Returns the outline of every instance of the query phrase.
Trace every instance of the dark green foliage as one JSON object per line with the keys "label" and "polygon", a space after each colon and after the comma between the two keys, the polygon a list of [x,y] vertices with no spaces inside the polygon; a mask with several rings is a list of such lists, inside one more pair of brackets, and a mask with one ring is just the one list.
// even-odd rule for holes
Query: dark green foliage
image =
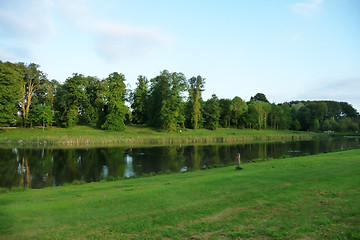
{"label": "dark green foliage", "polygon": [[23,126],[28,126],[30,122],[28,121],[30,111],[32,106],[37,104],[41,100],[45,101],[45,97],[48,84],[49,86],[49,81],[47,78],[46,74],[39,70],[40,66],[36,64],[32,63],[27,65],[23,63],[18,63],[19,68],[21,71],[23,78],[21,90],[22,90],[22,98],[19,104],[19,109],[21,113],[23,119],[23,123],[22,121]]}
{"label": "dark green foliage", "polygon": [[255,125],[256,125],[258,129],[266,129],[267,127],[267,123],[268,117],[271,111],[271,104],[267,102],[261,101],[252,101],[249,103],[249,107],[251,106],[252,115],[251,117],[253,122],[255,116],[257,117],[257,121]]}
{"label": "dark green foliage", "polygon": [[105,117],[106,119],[105,123],[101,127],[106,130],[123,131],[125,128],[125,122],[126,114],[128,110],[125,104],[126,85],[125,84],[125,75],[115,72],[111,74],[105,81],[106,87],[104,94],[106,105]]}
{"label": "dark green foliage", "polygon": [[87,94],[89,101],[87,102],[91,103],[86,106],[87,108],[85,112],[86,114],[83,118],[83,120],[84,124],[88,124],[92,126],[95,126],[99,128],[105,122],[105,118],[103,109],[104,105],[103,95],[105,90],[105,86],[104,83],[97,78],[95,77],[87,77],[85,81],[86,81],[86,96]]}
{"label": "dark green foliage", "polygon": [[170,132],[174,131],[178,127],[184,127],[185,117],[183,111],[184,106],[182,99],[183,99],[182,95],[185,90],[187,85],[185,76],[181,73],[171,73],[165,70],[159,74],[160,75],[151,80],[151,84],[150,89],[148,107],[148,117],[150,126],[159,127]]}
{"label": "dark green foliage", "polygon": [[251,101],[248,105],[248,111],[245,117],[246,125],[248,128],[253,129],[258,129],[259,127],[258,120],[258,116],[257,112],[255,108],[255,103],[254,105]]}
{"label": "dark green foliage", "polygon": [[231,102],[230,107],[231,121],[234,127],[238,128],[242,128],[245,124],[245,120],[244,117],[248,110],[248,106],[245,101],[244,101],[239,97],[234,97],[232,101]]}
{"label": "dark green foliage", "polygon": [[198,77],[193,77],[188,80],[189,88],[188,93],[189,91],[189,95],[187,103],[186,111],[188,127],[194,129],[199,129],[202,125],[203,121],[202,112],[202,108],[201,104],[202,100],[201,92],[205,90],[204,89],[205,79],[200,76],[196,76]]}
{"label": "dark green foliage", "polygon": [[30,112],[29,118],[32,126],[42,126],[43,128],[52,125],[54,122],[54,112],[51,108],[51,107],[44,104],[39,104],[32,108],[32,110]]}
{"label": "dark green foliage", "polygon": [[54,108],[56,111],[57,124],[61,126],[68,127],[74,126],[78,124],[82,124],[99,127],[105,122],[104,117],[104,110],[103,94],[105,86],[97,77],[86,77],[81,74],[73,74],[73,77],[67,79],[64,84],[56,88],[56,96],[54,100]]}
{"label": "dark green foliage", "polygon": [[137,80],[137,86],[133,93],[131,97],[132,104],[131,105],[132,110],[133,108],[132,115],[132,119],[133,123],[138,124],[145,124],[147,121],[147,111],[148,91],[148,79],[144,76],[140,75]]}
{"label": "dark green foliage", "polygon": [[354,118],[358,117],[359,114],[358,113],[353,107],[349,103],[345,102],[340,102],[341,110],[341,116],[349,117],[350,118]]}
{"label": "dark green foliage", "polygon": [[250,101],[260,101],[269,103],[269,102],[266,97],[265,94],[261,93],[257,93],[255,96],[251,97]]}
{"label": "dark green foliage", "polygon": [[[358,112],[349,103],[332,101],[294,101],[280,104],[270,103],[263,93],[258,93],[247,103],[237,96],[232,99],[218,99],[216,95],[204,102],[201,94],[204,89],[205,79],[199,76],[186,80],[184,74],[165,70],[149,82],[145,76],[139,76],[137,86],[129,96],[129,91],[125,85],[125,76],[118,73],[111,73],[108,78],[102,80],[98,78],[75,73],[62,84],[54,80],[49,81],[45,73],[39,70],[40,66],[36,64],[0,62],[0,126],[43,126],[54,125],[64,127],[83,125],[112,130],[123,130],[126,123],[143,124],[171,132],[184,127],[195,129],[207,128],[216,129],[220,126],[226,128],[232,127],[236,128],[265,129],[269,128],[283,130],[287,129],[318,132],[323,131],[345,132],[351,134],[355,134],[359,131],[360,117]],[[186,103],[184,99],[185,90],[189,92]],[[130,102],[131,110],[127,107],[126,102]]]}
{"label": "dark green foliage", "polygon": [[359,122],[355,119],[354,119],[347,117],[343,117],[345,118],[341,118],[338,122],[338,124],[339,125],[335,126],[335,130],[337,130],[339,132],[354,132],[359,131]]}
{"label": "dark green foliage", "polygon": [[4,63],[0,61],[0,126],[12,126],[16,124],[17,116],[17,106],[21,97],[21,89],[22,77],[21,72],[17,65],[8,62]]}
{"label": "dark green foliage", "polygon": [[277,104],[279,105],[272,104],[272,108],[270,114],[269,113],[270,121],[270,125],[273,129],[280,130],[289,129],[291,122],[291,110],[288,104]]}
{"label": "dark green foliage", "polygon": [[290,102],[289,105],[291,108],[292,122],[290,128],[294,130],[313,131],[324,131],[347,132],[354,132],[358,131],[359,127],[359,115],[355,109],[348,103],[331,101],[298,101],[296,102]]}
{"label": "dark green foliage", "polygon": [[220,102],[218,98],[214,93],[211,98],[205,102],[204,110],[205,114],[204,113],[205,123],[205,127],[212,130],[216,130],[217,129],[219,125],[220,113]]}
{"label": "dark green foliage", "polygon": [[219,122],[222,127],[227,128],[225,127],[230,127],[231,121],[231,113],[230,109],[231,101],[230,99],[220,99],[219,104],[220,102],[220,109],[221,109],[220,113],[220,117]]}
{"label": "dark green foliage", "polygon": [[74,126],[78,123],[80,119],[84,122],[89,119],[89,115],[93,113],[89,106],[91,105],[89,97],[86,93],[86,78],[81,74],[74,73],[72,77],[67,79],[64,84],[58,92],[55,107],[56,105],[56,111],[58,111],[58,117],[60,124],[66,127],[70,127]]}

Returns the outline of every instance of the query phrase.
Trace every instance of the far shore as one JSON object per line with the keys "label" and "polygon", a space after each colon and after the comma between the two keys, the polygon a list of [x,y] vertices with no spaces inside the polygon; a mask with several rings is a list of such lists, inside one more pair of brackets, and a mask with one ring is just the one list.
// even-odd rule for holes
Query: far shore
{"label": "far shore", "polygon": [[203,129],[199,130],[185,129],[180,129],[176,132],[170,134],[161,130],[140,126],[127,126],[124,132],[107,131],[101,130],[86,126],[79,126],[71,128],[0,128],[0,146],[89,146],[98,146],[111,145],[121,146],[146,145],[160,145],[183,144],[216,144],[225,143],[229,144],[242,142],[267,141],[309,140],[316,138],[328,137],[328,134],[319,133],[283,130],[265,130],[243,129],[222,128],[215,130],[209,130]]}

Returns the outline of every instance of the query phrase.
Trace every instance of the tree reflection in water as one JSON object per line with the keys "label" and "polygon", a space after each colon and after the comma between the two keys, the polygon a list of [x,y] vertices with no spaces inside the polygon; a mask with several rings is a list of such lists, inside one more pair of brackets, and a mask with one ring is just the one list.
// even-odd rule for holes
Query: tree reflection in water
{"label": "tree reflection in water", "polygon": [[31,188],[31,179],[29,167],[27,158],[24,156],[22,156],[22,158],[21,165],[19,169],[20,179],[19,186],[23,186],[26,187]]}
{"label": "tree reflection in water", "polygon": [[148,174],[155,174],[169,172],[179,172],[184,169],[191,170],[197,170],[215,166],[231,164],[236,164],[236,154],[241,153],[242,163],[258,159],[277,158],[285,156],[292,156],[305,155],[344,149],[359,148],[360,138],[335,138],[331,139],[308,141],[298,141],[244,144],[195,146],[173,146],[128,148],[122,147],[100,148],[74,148],[66,149],[36,148],[28,148],[0,149],[0,187],[9,188],[19,186],[38,188],[49,186],[57,186],[76,181],[90,182],[108,179],[128,178]]}

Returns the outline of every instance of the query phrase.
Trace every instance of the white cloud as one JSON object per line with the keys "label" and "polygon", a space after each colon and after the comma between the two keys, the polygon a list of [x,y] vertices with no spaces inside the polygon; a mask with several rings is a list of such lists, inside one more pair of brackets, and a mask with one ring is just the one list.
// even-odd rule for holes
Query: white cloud
{"label": "white cloud", "polygon": [[33,43],[41,43],[41,41],[54,31],[53,24],[51,16],[52,0],[33,0],[23,1],[16,0],[12,1],[6,1],[2,3],[0,13],[0,26],[5,38],[17,38],[21,37],[26,39],[28,42],[29,38]]}
{"label": "white cloud", "polygon": [[26,1],[14,0],[12,1],[0,1],[0,45],[1,43],[0,52],[0,57],[6,61],[22,61],[34,55],[32,49],[37,46],[41,46],[52,34],[54,31],[53,23],[51,14],[52,4],[53,4],[52,0],[30,0]]}
{"label": "white cloud", "polygon": [[323,2],[323,0],[310,0],[306,2],[292,4],[290,7],[294,12],[303,16],[309,16],[313,14],[319,8]]}
{"label": "white cloud", "polygon": [[173,37],[169,34],[156,27],[140,26],[126,24],[119,22],[109,21],[100,16],[81,0],[76,1],[62,1],[60,7],[67,20],[80,31],[84,31],[90,34],[95,41],[95,45],[94,48],[97,54],[109,62],[111,62],[130,57],[142,55],[172,45]]}
{"label": "white cloud", "polygon": [[171,37],[157,28],[153,27],[146,27],[132,26],[119,23],[114,23],[102,21],[94,24],[95,26],[93,30],[97,42],[97,46],[98,53],[110,61],[115,60],[134,55],[136,56],[144,54],[165,46],[169,46],[171,42]]}

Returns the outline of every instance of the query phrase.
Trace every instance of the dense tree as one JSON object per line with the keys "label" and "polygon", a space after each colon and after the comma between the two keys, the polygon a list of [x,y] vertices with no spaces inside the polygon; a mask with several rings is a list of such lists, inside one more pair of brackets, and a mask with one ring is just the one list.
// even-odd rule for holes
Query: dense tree
{"label": "dense tree", "polygon": [[102,81],[96,77],[89,76],[84,79],[85,81],[85,91],[87,98],[86,105],[82,106],[83,110],[82,115],[80,119],[80,123],[84,124],[88,124],[92,126],[96,126],[100,128],[105,121],[104,104],[104,94],[106,86],[103,81]]}
{"label": "dense tree", "polygon": [[151,80],[151,83],[149,97],[148,107],[149,124],[155,127],[159,127],[170,132],[174,131],[178,127],[184,126],[185,119],[184,114],[183,106],[182,95],[186,88],[187,84],[185,76],[181,73],[171,73],[166,70],[164,70],[160,75]]}
{"label": "dense tree", "polygon": [[354,118],[358,117],[359,114],[358,113],[352,106],[352,105],[346,102],[340,102],[341,110],[341,116],[345,116],[350,118]]}
{"label": "dense tree", "polygon": [[48,84],[48,80],[45,73],[39,70],[39,65],[32,63],[28,65],[23,63],[19,63],[19,68],[20,66],[23,76],[23,80],[21,89],[22,91],[22,99],[20,102],[20,109],[23,120],[23,126],[26,126],[28,123],[28,116],[32,105],[33,97],[42,89]]}
{"label": "dense tree", "polygon": [[217,129],[219,125],[220,113],[221,109],[220,108],[220,102],[218,98],[214,93],[212,96],[212,97],[205,102],[205,108],[204,106],[205,113],[205,117],[204,115],[205,121],[205,125],[208,129],[215,130]]}
{"label": "dense tree", "polygon": [[57,95],[56,104],[56,109],[55,109],[58,113],[57,117],[59,120],[61,125],[68,127],[74,126],[78,123],[81,118],[84,123],[85,119],[91,114],[89,112],[90,100],[86,92],[86,78],[81,74],[74,73],[72,77],[68,78],[59,90]]}
{"label": "dense tree", "polygon": [[[130,99],[127,94],[124,75],[117,73],[110,74],[108,78],[102,80],[96,77],[86,77],[81,74],[74,74],[61,84],[55,80],[49,81],[45,73],[39,70],[39,64],[32,64],[0,62],[0,126],[49,126],[56,120],[55,126],[68,127],[83,124],[111,130],[123,130],[126,123],[147,124],[154,127],[158,127],[171,132],[180,127],[186,127],[196,129],[204,127],[211,129],[216,129],[220,126],[225,127],[250,128],[265,129],[269,126],[274,129],[287,129],[309,131],[320,131],[355,132],[359,130],[360,118],[359,113],[349,103],[332,101],[296,101],[280,104],[270,104],[264,94],[258,93],[246,104],[238,95],[232,99],[218,99],[215,94],[205,102],[200,95],[204,89],[205,79],[200,76],[190,78],[187,82],[183,73],[163,71],[149,82],[145,76],[139,76],[136,89],[132,92]],[[188,100],[184,102],[184,93],[188,89]],[[132,113],[125,104],[130,101]]]}
{"label": "dense tree", "polygon": [[221,99],[219,100],[220,110],[220,117],[219,122],[221,126],[227,128],[225,127],[230,127],[231,123],[231,113],[230,106],[232,101],[230,100],[232,99]]}
{"label": "dense tree", "polygon": [[132,114],[132,118],[134,123],[139,124],[145,124],[147,121],[147,112],[148,92],[148,83],[149,83],[148,79],[144,76],[140,75],[137,79],[137,86],[133,93],[131,97],[132,104],[131,105],[132,110],[133,108]]}
{"label": "dense tree", "polygon": [[255,96],[251,97],[250,101],[260,101],[269,103],[269,102],[266,97],[265,94],[261,93],[257,93]]}
{"label": "dense tree", "polygon": [[32,126],[41,126],[44,128],[53,124],[54,120],[54,112],[51,108],[51,107],[44,104],[37,104],[31,111],[29,116],[30,122]]}
{"label": "dense tree", "polygon": [[259,129],[259,125],[258,116],[257,110],[256,110],[254,102],[249,102],[248,107],[248,111],[245,115],[245,118],[246,126],[251,129]]}
{"label": "dense tree", "polygon": [[340,132],[355,132],[359,130],[359,126],[357,120],[353,118],[345,117],[339,120],[338,125],[336,130]]}
{"label": "dense tree", "polygon": [[[54,101],[57,89],[59,88],[61,84],[55,80],[50,80],[52,81],[44,81],[42,85],[40,85],[38,90],[33,94],[33,98],[32,103],[33,105],[44,104],[51,107],[52,109]],[[31,108],[30,111],[31,113]]]}
{"label": "dense tree", "polygon": [[196,76],[198,77],[193,77],[188,80],[189,90],[188,89],[189,95],[189,96],[187,104],[187,113],[189,121],[189,127],[195,129],[199,129],[202,123],[202,110],[201,103],[202,99],[201,92],[205,90],[204,89],[205,79],[200,76]]}
{"label": "dense tree", "polygon": [[251,101],[249,105],[253,105],[251,106],[255,109],[257,117],[257,125],[258,129],[265,129],[267,128],[267,124],[268,116],[271,110],[271,104],[267,102],[261,101]]}
{"label": "dense tree", "polygon": [[22,75],[21,71],[17,65],[8,62],[4,63],[0,61],[0,126],[15,126],[17,119],[17,106],[21,98],[22,94],[21,90],[22,84]]}
{"label": "dense tree", "polygon": [[288,104],[272,104],[271,107],[271,111],[269,115],[270,120],[270,124],[271,128],[278,130],[279,129],[288,129],[290,128],[291,120],[291,112],[290,108]]}
{"label": "dense tree", "polygon": [[341,106],[339,102],[333,101],[326,101],[327,107],[328,105],[328,110],[327,117],[328,119],[335,118],[333,119],[338,119],[340,118],[342,114],[341,113]]}
{"label": "dense tree", "polygon": [[234,97],[231,102],[230,106],[231,118],[233,125],[237,128],[239,128],[243,126],[244,125],[243,121],[244,122],[245,113],[248,111],[248,107],[245,101],[244,101],[239,97]]}
{"label": "dense tree", "polygon": [[297,115],[297,119],[299,120],[301,126],[301,130],[305,131],[309,129],[312,123],[312,119],[310,109],[306,106],[304,106],[300,108]]}
{"label": "dense tree", "polygon": [[125,121],[126,115],[128,110],[125,104],[126,89],[125,80],[125,75],[115,72],[111,74],[105,81],[106,87],[104,94],[106,105],[105,117],[106,119],[105,123],[102,126],[103,129],[110,130],[120,131],[124,130],[125,126]]}
{"label": "dense tree", "polygon": [[335,118],[332,118],[324,120],[322,127],[322,130],[325,131],[335,131],[339,130],[339,125],[337,121],[336,122]]}

